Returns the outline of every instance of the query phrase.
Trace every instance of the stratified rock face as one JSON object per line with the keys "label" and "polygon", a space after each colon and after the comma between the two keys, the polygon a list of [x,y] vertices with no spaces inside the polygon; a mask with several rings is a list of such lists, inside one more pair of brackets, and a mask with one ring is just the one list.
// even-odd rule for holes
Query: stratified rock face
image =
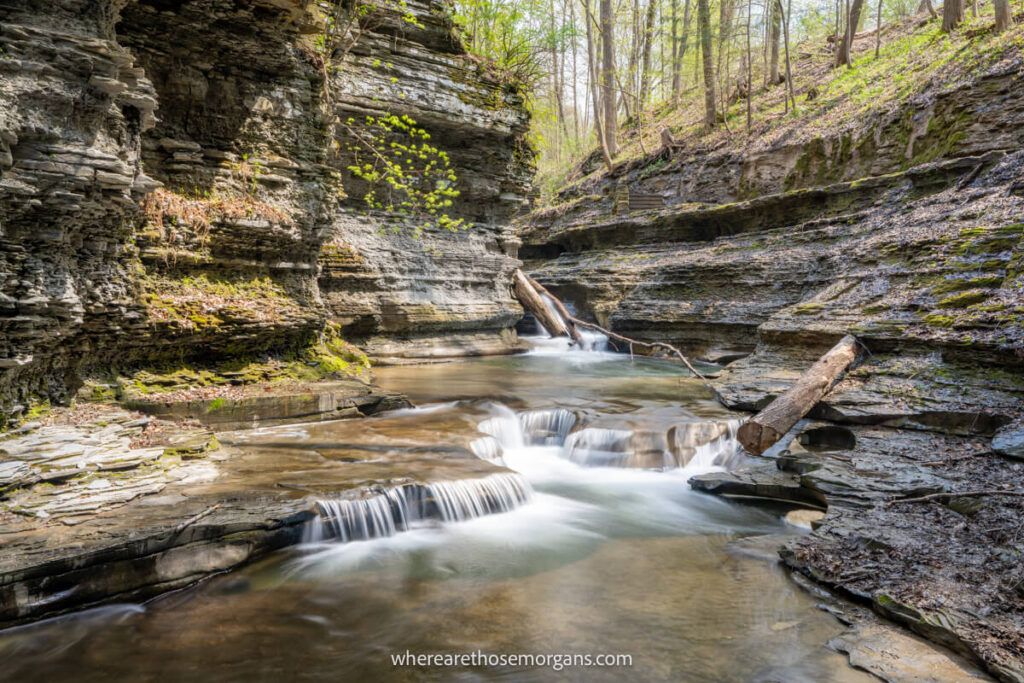
{"label": "stratified rock face", "polygon": [[[367,188],[360,180],[346,176],[348,199],[331,225],[331,240],[321,253],[320,289],[331,318],[343,325],[343,335],[362,344],[373,358],[391,360],[507,352],[517,347],[512,327],[522,311],[511,296],[509,283],[519,242],[504,228],[526,201],[532,176],[532,153],[524,140],[529,121],[519,92],[491,76],[483,64],[465,54],[445,13],[433,2],[408,2],[407,9],[416,22],[393,18],[365,33],[332,78],[333,108],[342,121],[350,121],[356,135],[367,135],[364,123],[367,116],[409,116],[430,135],[430,141],[450,157],[460,195],[447,212],[476,226],[458,234],[433,229],[414,240],[397,216],[381,212],[367,215],[363,198]],[[352,161],[345,146],[335,163],[341,171]]]}
{"label": "stratified rock face", "polygon": [[[611,216],[587,201],[564,211],[536,215],[524,234],[522,251],[539,279],[618,332],[637,337],[668,341],[703,357],[753,350],[759,342],[822,352],[846,332],[855,332],[876,352],[906,347],[1019,366],[1024,340],[1020,303],[1024,203],[1020,193],[1024,119],[1024,83],[1017,61],[939,98],[920,111],[911,105],[894,119],[910,127],[898,135],[891,121],[861,137],[874,140],[876,156],[863,151],[851,168],[837,163],[832,173],[804,174],[782,170],[758,186],[768,192],[734,203],[714,203],[745,195],[734,182],[722,197],[711,191],[685,197],[708,205],[684,204],[660,211]],[[902,168],[918,158],[886,152],[909,135],[923,154],[928,133],[913,121],[923,117],[934,121],[941,113],[944,129],[959,131],[943,145],[933,141],[926,156],[937,159]],[[997,122],[987,112],[997,105],[1007,118]],[[853,173],[877,174],[855,180],[836,181]],[[697,161],[688,155],[673,165]],[[684,172],[679,181],[698,177]]]}
{"label": "stratified rock face", "polygon": [[[517,242],[502,231],[529,191],[532,154],[523,141],[528,119],[521,97],[463,53],[441,3],[408,3],[417,25],[387,16],[361,38],[335,73],[328,99],[314,33],[323,27],[315,5],[299,0],[67,0],[19,2],[0,2],[0,352],[0,406],[5,414],[20,414],[32,396],[63,400],[84,372],[116,366],[249,358],[306,346],[331,317],[379,354],[395,356],[501,352],[516,345],[511,326],[521,311],[507,293]],[[450,212],[482,227],[465,235],[428,235],[417,242],[396,233],[393,215],[366,216],[359,182],[345,178],[344,140],[331,139],[335,113],[363,120],[366,114],[411,114],[450,156],[462,194]],[[338,254],[349,251],[360,261],[354,273],[336,267]]]}
{"label": "stratified rock face", "polygon": [[156,104],[152,87],[130,53],[115,42],[113,24],[116,7],[107,2],[36,0],[0,3],[0,299],[0,403],[6,408],[22,404],[32,392],[59,397],[66,393],[67,378],[83,357],[110,343],[112,337],[139,329],[140,314],[132,293],[130,234],[137,212],[137,198],[150,187],[140,168],[140,135],[153,124]]}
{"label": "stratified rock face", "polygon": [[147,172],[165,186],[145,199],[146,223],[136,237],[143,268],[138,281],[149,327],[145,356],[198,357],[205,360],[266,352],[301,344],[321,328],[324,317],[315,282],[317,257],[335,202],[337,179],[324,164],[330,140],[320,112],[320,72],[302,44],[303,33],[313,30],[313,18],[300,0],[257,0],[253,2],[139,0],[125,6],[116,27],[118,41],[129,49],[154,85],[159,102],[158,123],[142,137],[142,158]]}
{"label": "stratified rock face", "polygon": [[388,221],[345,213],[335,222],[335,235],[321,250],[320,292],[333,320],[341,325],[344,337],[357,341],[376,361],[399,362],[428,358],[505,353],[518,347],[513,327],[523,312],[511,296],[508,284],[517,262],[511,255],[518,244],[502,227],[480,225],[467,232],[428,231],[418,238],[388,230]]}

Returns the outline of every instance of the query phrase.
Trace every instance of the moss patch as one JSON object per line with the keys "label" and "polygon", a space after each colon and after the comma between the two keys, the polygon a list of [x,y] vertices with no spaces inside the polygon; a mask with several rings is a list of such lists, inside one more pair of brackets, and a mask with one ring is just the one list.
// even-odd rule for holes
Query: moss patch
{"label": "moss patch", "polygon": [[972,290],[953,295],[940,300],[938,304],[939,308],[964,308],[970,305],[979,303],[988,299],[990,295],[987,291]]}
{"label": "moss patch", "polygon": [[[136,370],[117,379],[118,398],[142,398],[211,388],[296,382],[313,382],[332,379],[353,378],[366,382],[370,379],[370,360],[358,347],[345,341],[340,335],[336,325],[328,324],[323,333],[309,345],[273,357],[257,358],[239,358],[215,364],[189,363],[170,364]],[[211,411],[221,407],[226,399],[215,396],[210,404]]]}

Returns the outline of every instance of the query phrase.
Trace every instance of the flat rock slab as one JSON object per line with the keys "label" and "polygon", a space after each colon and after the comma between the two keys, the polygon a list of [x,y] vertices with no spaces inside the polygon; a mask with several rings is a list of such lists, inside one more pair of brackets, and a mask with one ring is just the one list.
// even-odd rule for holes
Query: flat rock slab
{"label": "flat rock slab", "polygon": [[847,654],[851,665],[869,672],[890,683],[942,683],[974,681],[993,681],[991,677],[962,658],[936,648],[931,644],[900,629],[881,623],[862,623],[854,626],[828,643],[830,648]]}
{"label": "flat rock slab", "polygon": [[800,478],[790,473],[780,471],[772,461],[756,463],[742,470],[731,472],[716,472],[697,475],[689,479],[690,486],[695,490],[727,497],[767,500],[797,506],[811,505],[817,507],[823,506],[822,499],[809,489],[801,485]]}
{"label": "flat rock slab", "polygon": [[355,380],[347,380],[278,387],[267,385],[263,393],[235,398],[222,397],[202,398],[161,398],[158,394],[148,398],[133,398],[125,403],[127,407],[152,415],[172,419],[192,419],[217,430],[228,430],[272,426],[294,422],[331,420],[369,415],[410,405],[404,397]]}
{"label": "flat rock slab", "polygon": [[111,601],[137,601],[192,584],[216,572],[229,570],[273,550],[299,542],[318,498],[362,495],[386,487],[432,481],[483,477],[505,469],[473,456],[469,444],[478,437],[475,416],[451,416],[441,413],[323,422],[220,434],[225,447],[204,451],[195,431],[171,435],[156,465],[144,465],[119,473],[92,471],[71,480],[19,490],[5,503],[31,507],[35,514],[0,512],[0,628]]}

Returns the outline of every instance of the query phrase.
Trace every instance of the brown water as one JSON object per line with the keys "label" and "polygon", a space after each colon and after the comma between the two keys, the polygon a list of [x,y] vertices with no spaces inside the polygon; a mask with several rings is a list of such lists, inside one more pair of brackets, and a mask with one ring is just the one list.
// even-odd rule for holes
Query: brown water
{"label": "brown water", "polygon": [[[523,473],[535,492],[530,502],[511,512],[452,524],[429,524],[385,539],[290,548],[248,568],[147,604],[111,606],[65,619],[0,633],[0,678],[7,680],[86,681],[490,680],[841,681],[870,681],[824,645],[843,628],[772,563],[732,551],[729,542],[748,535],[790,533],[775,513],[689,492],[685,482],[691,472],[579,467],[560,456],[558,446],[542,446],[506,451],[506,464]],[[297,453],[332,440],[356,452],[378,449],[393,435],[392,452],[429,439],[464,441],[498,401],[519,410],[568,406],[595,421],[649,428],[680,421],[725,417],[700,386],[666,363],[570,356],[537,355],[431,366],[381,369],[378,379],[389,388],[405,391],[418,403],[460,402],[360,423],[351,421],[262,432],[241,445],[256,450],[293,444]],[[543,666],[397,667],[390,656],[407,653],[627,654],[633,658],[629,667],[555,669]]]}

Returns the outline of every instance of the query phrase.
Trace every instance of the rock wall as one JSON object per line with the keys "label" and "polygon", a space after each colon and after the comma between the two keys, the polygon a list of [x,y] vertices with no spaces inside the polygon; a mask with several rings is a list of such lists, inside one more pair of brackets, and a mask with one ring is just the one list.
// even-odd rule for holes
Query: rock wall
{"label": "rock wall", "polygon": [[6,412],[21,412],[32,394],[65,398],[70,382],[83,357],[96,356],[117,337],[138,334],[144,327],[133,290],[131,234],[141,196],[152,187],[141,168],[141,133],[154,125],[155,91],[129,52],[115,41],[114,27],[118,3],[18,1],[0,3],[0,293],[0,394]]}
{"label": "rock wall", "polygon": [[[688,202],[661,211],[609,216],[599,205],[535,214],[523,234],[523,251],[536,275],[600,321],[625,334],[667,341],[706,357],[753,350],[759,341],[823,346],[849,328],[887,348],[915,343],[919,348],[965,349],[1001,362],[1015,362],[1024,339],[1018,306],[1021,209],[1018,186],[1018,150],[1024,147],[1024,81],[1018,59],[919,108],[909,104],[880,127],[859,133],[881,156],[862,152],[853,165],[835,163],[829,171],[777,173],[760,181],[764,191],[742,201],[739,178],[772,154],[787,155],[785,146],[736,161],[737,180],[715,186],[723,189],[684,197]],[[939,142],[937,133],[919,123],[916,147],[928,160],[907,167],[906,142],[916,119],[941,116],[945,122],[962,121],[952,138]],[[678,171],[709,160],[696,154],[673,161],[676,181],[716,178]],[[817,142],[797,155],[804,159],[820,157]],[[937,137],[931,148],[921,141],[930,136]],[[650,189],[640,180],[632,188]]]}
{"label": "rock wall", "polygon": [[[447,16],[438,12],[436,3],[420,1],[405,5],[414,22],[398,20],[383,23],[363,36],[333,77],[334,109],[340,120],[353,121],[357,134],[364,134],[366,116],[408,115],[430,134],[430,141],[449,155],[460,193],[449,213],[478,226],[466,234],[431,229],[418,239],[411,238],[394,215],[366,211],[363,197],[367,188],[355,178],[346,184],[347,198],[331,228],[331,241],[321,254],[320,288],[330,317],[341,325],[345,336],[358,342],[374,357],[397,362],[409,359],[508,352],[518,347],[511,328],[522,314],[508,287],[519,243],[506,226],[526,202],[532,179],[532,152],[524,140],[529,121],[521,94],[492,75],[486,64],[466,55]],[[336,162],[341,169],[353,161],[344,148]]]}
{"label": "rock wall", "polygon": [[[308,345],[331,319],[375,352],[393,356],[500,352],[516,346],[511,327],[519,312],[507,288],[517,243],[503,228],[530,189],[531,153],[523,140],[528,121],[521,98],[463,52],[442,2],[409,2],[416,26],[389,16],[364,35],[332,76],[331,90],[341,94],[327,99],[315,33],[323,27],[315,5],[298,0],[132,0],[21,2],[0,2],[0,341],[0,406],[7,417],[24,413],[34,400],[66,400],[86,374],[118,367],[227,361],[282,353]],[[483,227],[464,235],[411,240],[396,232],[398,217],[384,213],[366,216],[358,182],[348,177],[330,123],[333,116],[372,113],[412,114],[450,154],[462,193],[452,211]]]}

